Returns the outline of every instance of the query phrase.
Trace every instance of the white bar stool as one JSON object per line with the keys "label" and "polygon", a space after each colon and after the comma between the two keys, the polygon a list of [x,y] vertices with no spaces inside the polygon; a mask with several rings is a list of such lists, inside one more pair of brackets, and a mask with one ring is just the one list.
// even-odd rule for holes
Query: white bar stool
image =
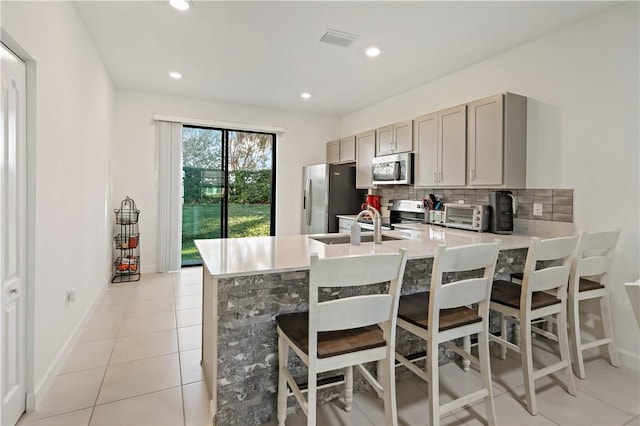
{"label": "white bar stool", "polygon": [[[364,376],[384,400],[386,425],[397,425],[397,412],[395,394],[395,332],[399,295],[407,258],[406,250],[401,249],[399,253],[350,256],[320,259],[316,253],[310,256],[309,291],[309,312],[282,314],[276,317],[278,340],[279,375],[277,411],[278,425],[284,426],[287,414],[287,384],[307,417],[307,425],[316,425],[317,374],[333,370],[345,369],[345,410],[351,411],[353,392],[353,366],[356,365]],[[319,302],[319,289],[326,287],[353,287],[386,282],[390,283],[387,293],[349,297]],[[308,368],[307,383],[307,400],[288,369],[288,357],[290,347]],[[378,361],[378,377],[374,378],[361,364]]]}
{"label": "white bar stool", "polygon": [[[430,291],[401,297],[398,315],[398,326],[425,340],[427,344],[426,372],[420,369],[403,355],[396,353],[397,360],[429,384],[429,399],[431,424],[439,425],[441,416],[452,411],[478,401],[484,400],[489,424],[494,425],[496,421],[491,380],[488,339],[489,329],[489,302],[498,252],[498,242],[491,244],[481,244],[448,248],[439,245],[435,254],[431,280]],[[439,397],[438,345],[442,343],[465,359],[470,360],[479,366],[481,374],[482,389],[440,406]],[[478,333],[479,360],[449,341]],[[443,284],[443,274],[467,271],[481,270],[484,271],[481,278],[462,279],[452,282]],[[478,302],[478,310],[467,307]]]}
{"label": "white bar stool", "polygon": [[[573,395],[577,394],[574,377],[571,368],[569,345],[567,330],[567,285],[573,256],[576,246],[577,236],[541,240],[537,238],[531,238],[524,269],[522,285],[502,280],[494,280],[491,298],[491,309],[501,313],[501,336],[490,335],[491,340],[502,345],[502,358],[506,358],[506,348],[511,349],[521,354],[528,411],[534,415],[538,413],[535,395],[535,380],[565,368],[568,392]],[[558,336],[541,329],[536,329],[535,333],[559,342],[562,361],[534,372],[532,354],[532,322],[538,319],[555,315]],[[506,322],[507,318],[520,325],[520,340],[517,345],[506,341]],[[536,270],[538,262],[561,261],[561,265]]]}
{"label": "white bar stool", "polygon": [[[616,367],[620,367],[615,346],[613,329],[610,311],[608,284],[612,257],[621,231],[617,229],[612,231],[587,233],[586,231],[580,231],[578,244],[571,269],[569,288],[569,317],[570,333],[574,355],[576,375],[583,380],[586,376],[584,367],[583,351],[598,346],[607,345],[611,364]],[[600,298],[601,317],[605,338],[582,344],[579,310],[580,302],[584,300]]]}

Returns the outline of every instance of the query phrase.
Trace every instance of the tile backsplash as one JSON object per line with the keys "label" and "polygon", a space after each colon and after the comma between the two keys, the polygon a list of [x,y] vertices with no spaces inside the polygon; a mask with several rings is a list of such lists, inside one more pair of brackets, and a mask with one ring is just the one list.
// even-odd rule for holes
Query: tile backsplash
{"label": "tile backsplash", "polygon": [[[517,210],[515,214],[515,218],[548,221],[573,223],[573,189],[506,189],[511,191],[516,198]],[[431,193],[444,203],[455,203],[462,200],[465,204],[489,204],[489,193],[495,189],[428,189],[416,188],[406,185],[394,185],[372,190],[371,192],[382,196],[382,205],[386,206],[389,199],[404,199],[419,200],[427,197]],[[533,216],[533,203],[542,203],[542,216]]]}

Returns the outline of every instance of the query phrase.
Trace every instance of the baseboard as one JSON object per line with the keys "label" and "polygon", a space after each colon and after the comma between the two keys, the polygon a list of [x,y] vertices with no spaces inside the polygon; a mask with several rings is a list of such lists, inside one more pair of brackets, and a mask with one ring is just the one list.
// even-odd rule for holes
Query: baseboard
{"label": "baseboard", "polygon": [[616,348],[619,356],[620,365],[637,371],[640,371],[640,355],[620,348]]}
{"label": "baseboard", "polygon": [[149,273],[155,273],[159,272],[155,264],[147,265],[142,262],[143,264],[141,268],[141,272],[142,274]]}
{"label": "baseboard", "polygon": [[104,294],[106,286],[103,286],[92,303],[83,316],[57,355],[42,379],[34,388],[33,392],[27,393],[26,406],[26,411],[31,412],[35,411],[44,398],[49,389],[65,362],[71,351],[79,339],[89,318],[91,318]]}

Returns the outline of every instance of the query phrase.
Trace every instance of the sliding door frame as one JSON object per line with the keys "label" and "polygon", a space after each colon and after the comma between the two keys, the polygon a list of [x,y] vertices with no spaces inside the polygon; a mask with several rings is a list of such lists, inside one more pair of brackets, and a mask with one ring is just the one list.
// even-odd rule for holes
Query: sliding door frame
{"label": "sliding door frame", "polygon": [[229,177],[230,173],[229,166],[229,160],[230,144],[229,135],[231,132],[244,133],[250,133],[271,136],[271,183],[270,206],[270,236],[274,236],[276,227],[276,164],[277,134],[272,132],[261,132],[261,131],[214,127],[203,125],[198,125],[184,124],[182,128],[195,128],[216,131],[220,131],[222,136],[222,168],[224,176],[223,197],[221,204],[221,221],[220,238],[228,238],[229,228],[228,222],[229,204]]}

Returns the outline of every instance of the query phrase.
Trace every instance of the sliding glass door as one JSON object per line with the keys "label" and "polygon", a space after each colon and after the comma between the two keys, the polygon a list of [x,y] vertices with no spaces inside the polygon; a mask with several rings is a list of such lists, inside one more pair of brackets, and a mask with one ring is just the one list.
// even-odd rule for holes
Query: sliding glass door
{"label": "sliding glass door", "polygon": [[269,134],[197,127],[183,126],[183,197],[182,220],[182,266],[198,265],[202,263],[194,243],[194,239],[234,238],[236,237],[273,235],[275,226],[274,214],[275,174],[275,134]]}

